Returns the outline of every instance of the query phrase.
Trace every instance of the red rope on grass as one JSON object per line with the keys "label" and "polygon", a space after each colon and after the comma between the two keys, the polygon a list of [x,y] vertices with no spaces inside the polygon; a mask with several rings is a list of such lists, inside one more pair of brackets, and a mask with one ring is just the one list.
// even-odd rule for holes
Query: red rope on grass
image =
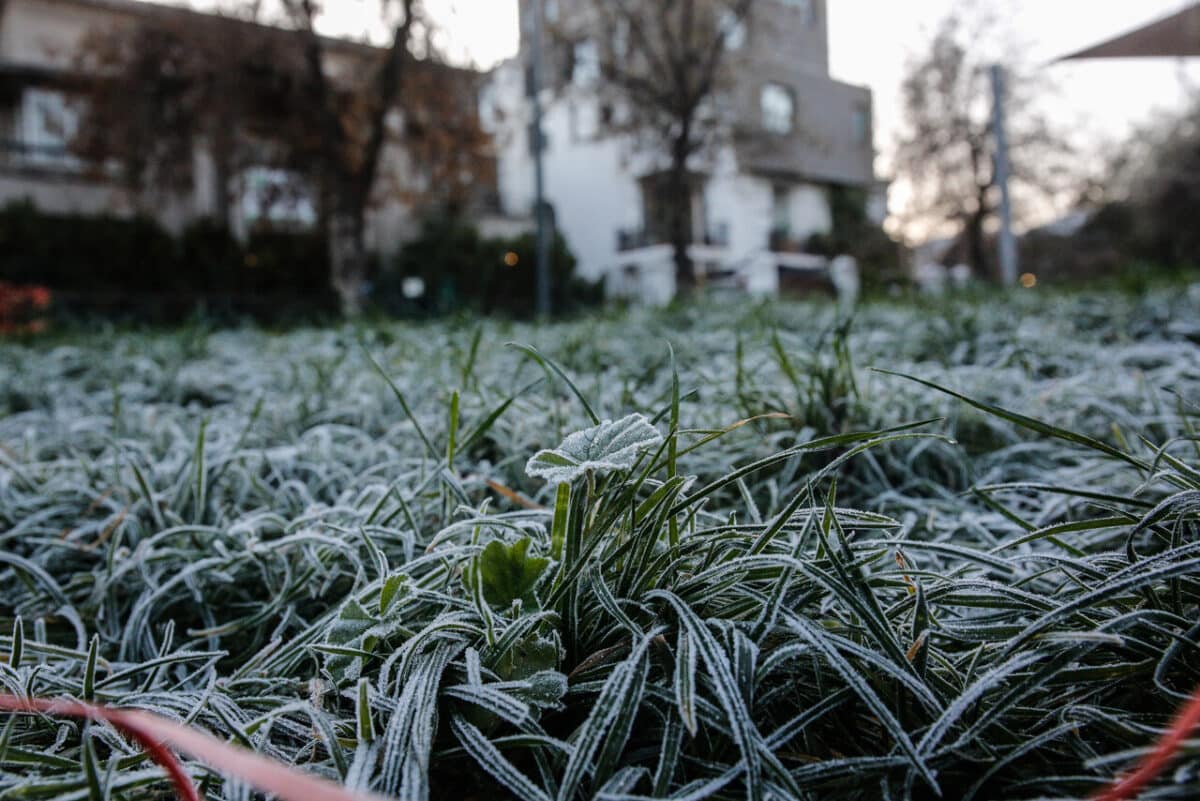
{"label": "red rope on grass", "polygon": [[1095,801],[1127,801],[1133,798],[1166,769],[1177,754],[1183,743],[1200,723],[1200,688],[1198,688],[1188,703],[1182,709],[1169,730],[1161,739],[1153,751],[1144,757],[1139,766],[1131,773],[1095,797]]}
{"label": "red rope on grass", "polygon": [[0,710],[21,713],[59,715],[108,722],[135,740],[167,773],[181,801],[201,801],[199,793],[179,761],[163,744],[147,731],[127,712],[75,701],[30,698],[26,699],[8,695],[0,695]]}
{"label": "red rope on grass", "polygon": [[283,801],[388,801],[380,796],[366,791],[348,789],[328,780],[223,741],[196,727],[183,725],[145,711],[133,709],[114,709],[81,701],[34,698],[27,699],[0,693],[0,712],[60,715],[107,722],[136,740],[147,753],[167,771],[180,801],[202,801],[195,787],[179,761],[166,746],[192,756],[225,775],[238,777],[260,791]]}

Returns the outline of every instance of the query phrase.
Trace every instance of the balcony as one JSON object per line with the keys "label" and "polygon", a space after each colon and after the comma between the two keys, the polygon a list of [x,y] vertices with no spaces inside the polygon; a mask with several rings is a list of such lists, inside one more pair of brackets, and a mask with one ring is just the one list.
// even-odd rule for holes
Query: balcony
{"label": "balcony", "polygon": [[[665,231],[641,229],[625,229],[617,232],[617,252],[623,253],[670,244],[670,238]],[[730,243],[729,227],[727,222],[707,225],[701,238],[694,236],[689,244],[714,249],[727,249]]]}
{"label": "balcony", "polygon": [[770,231],[768,239],[768,249],[774,253],[786,253],[795,254],[807,252],[807,240],[802,240],[793,236],[787,228],[775,228]]}
{"label": "balcony", "polygon": [[78,174],[84,171],[85,163],[65,145],[57,144],[35,144],[16,140],[2,139],[0,143],[0,168],[23,171],[68,174]]}
{"label": "balcony", "polygon": [[824,255],[814,252],[810,245],[812,237],[807,237],[802,240],[796,237],[786,228],[776,228],[771,230],[768,239],[768,250],[771,260],[779,269],[804,272],[823,271],[828,267],[828,260]]}

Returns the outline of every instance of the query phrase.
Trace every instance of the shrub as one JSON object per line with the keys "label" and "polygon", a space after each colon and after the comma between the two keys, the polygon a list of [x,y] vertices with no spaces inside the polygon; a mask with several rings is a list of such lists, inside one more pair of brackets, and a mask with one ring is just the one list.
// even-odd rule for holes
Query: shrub
{"label": "shrub", "polygon": [[192,224],[185,229],[180,237],[178,262],[180,271],[194,278],[199,284],[214,292],[231,292],[241,289],[244,255],[242,247],[226,226],[206,218]]}
{"label": "shrub", "polygon": [[866,214],[867,196],[865,190],[846,187],[831,187],[829,193],[832,227],[829,232],[820,232],[810,236],[805,251],[830,258],[845,254],[852,256],[858,263],[864,290],[870,294],[907,283],[904,267],[905,255],[903,246],[889,236],[883,228],[870,220]]}
{"label": "shrub", "polygon": [[133,289],[148,291],[174,289],[179,278],[171,268],[174,264],[175,246],[169,234],[155,222],[145,217],[119,218],[108,215],[90,216],[70,214],[58,215],[41,213],[28,202],[19,202],[0,210],[0,278],[17,283],[40,283],[57,290],[88,292],[109,292]]}
{"label": "shrub", "polygon": [[325,295],[329,293],[328,247],[324,235],[317,232],[284,232],[268,230],[260,230],[251,233],[245,248],[243,263],[244,286],[252,291],[266,292],[270,291],[294,293],[304,295]]}
{"label": "shrub", "polygon": [[[509,239],[484,239],[473,225],[456,216],[426,220],[419,236],[401,250],[392,268],[381,275],[377,293],[379,304],[389,310],[418,310],[428,313],[446,313],[463,310],[520,317],[530,317],[535,309],[536,285],[536,242],[532,233]],[[587,282],[574,275],[576,261],[563,237],[556,235],[551,252],[552,307],[557,314],[600,303],[603,299],[603,285]],[[403,301],[402,283],[412,277],[424,281],[424,295],[413,303]]]}
{"label": "shrub", "polygon": [[43,213],[26,201],[0,209],[0,279],[17,284],[41,284],[63,294],[73,309],[121,314],[135,312],[137,317],[172,319],[203,302],[210,310],[251,312],[276,317],[279,306],[255,299],[257,295],[288,296],[296,306],[319,307],[329,299],[327,250],[322,233],[254,230],[244,245],[225,226],[206,218],[189,225],[176,239],[152,218]]}

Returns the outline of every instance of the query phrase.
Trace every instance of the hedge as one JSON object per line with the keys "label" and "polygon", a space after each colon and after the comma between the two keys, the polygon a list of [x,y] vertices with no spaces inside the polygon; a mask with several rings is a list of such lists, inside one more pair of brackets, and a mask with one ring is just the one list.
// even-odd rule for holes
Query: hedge
{"label": "hedge", "polygon": [[193,224],[175,238],[157,222],[142,215],[130,218],[108,215],[54,214],[42,212],[26,201],[0,208],[0,280],[45,286],[57,292],[81,295],[199,294],[206,295],[267,293],[304,296],[329,294],[327,249],[320,233],[253,232],[244,244],[236,240],[226,227],[206,219]]}

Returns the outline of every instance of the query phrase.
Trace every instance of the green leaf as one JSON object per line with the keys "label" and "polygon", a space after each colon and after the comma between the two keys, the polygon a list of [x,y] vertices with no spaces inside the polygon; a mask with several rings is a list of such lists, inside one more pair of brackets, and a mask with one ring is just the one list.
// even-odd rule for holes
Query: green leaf
{"label": "green leaf", "polygon": [[396,599],[407,592],[408,576],[404,574],[398,573],[387,577],[383,582],[380,593],[380,600],[379,604],[381,616],[387,614],[388,610]]}
{"label": "green leaf", "polygon": [[93,635],[91,640],[85,665],[82,686],[82,697],[86,700],[92,700],[95,695],[95,679],[99,647],[99,635]]}
{"label": "green leaf", "polygon": [[527,475],[543,478],[554,484],[571,483],[589,471],[598,474],[631,468],[642,451],[660,444],[664,439],[642,414],[633,414],[616,421],[605,421],[594,427],[570,434],[557,448],[541,451],[529,460],[526,467]]}
{"label": "green leaf", "polygon": [[[326,644],[368,654],[373,650],[374,641],[367,648],[368,633],[376,624],[377,620],[356,600],[352,599],[346,603],[328,631]],[[349,651],[324,650],[326,669],[339,684],[350,682],[358,678],[364,657],[353,654]]]}
{"label": "green leaf", "polygon": [[528,551],[531,541],[528,537],[510,545],[495,539],[489,543],[464,571],[463,582],[469,588],[481,580],[484,599],[491,605],[500,608],[508,607],[517,599],[533,603],[533,588],[550,562],[547,558],[529,556]]}
{"label": "green leaf", "polygon": [[15,669],[20,667],[23,655],[24,637],[23,619],[18,615],[14,621],[12,637],[12,645],[9,660],[9,666]]}
{"label": "green leaf", "polygon": [[571,490],[569,484],[560,484],[557,489],[551,532],[551,554],[554,559],[561,559],[566,536],[570,507]]}
{"label": "green leaf", "polygon": [[357,685],[356,730],[357,739],[361,743],[371,743],[376,739],[376,733],[371,714],[369,681],[364,678],[360,678]]}
{"label": "green leaf", "polygon": [[[497,672],[505,679],[511,681],[535,681],[535,677],[555,672],[560,658],[560,650],[557,640],[536,634],[531,634],[514,643],[497,665]],[[554,680],[544,677],[538,681]]]}

